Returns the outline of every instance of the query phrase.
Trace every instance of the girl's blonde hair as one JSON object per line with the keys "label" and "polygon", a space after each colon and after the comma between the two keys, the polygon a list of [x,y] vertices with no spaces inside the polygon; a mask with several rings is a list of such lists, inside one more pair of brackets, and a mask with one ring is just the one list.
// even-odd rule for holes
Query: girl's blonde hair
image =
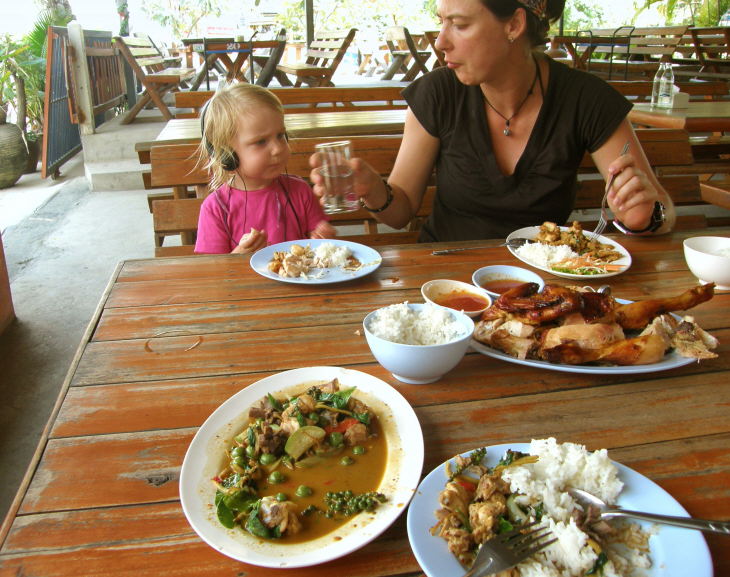
{"label": "girl's blonde hair", "polygon": [[283,116],[284,112],[282,104],[276,95],[265,87],[244,83],[236,83],[227,86],[215,93],[202,110],[201,117],[202,138],[199,150],[200,160],[210,172],[210,182],[211,190],[215,190],[231,179],[231,173],[223,167],[227,159],[237,158],[231,145],[238,129],[238,123],[241,115],[255,112],[257,108],[264,106],[279,113]]}

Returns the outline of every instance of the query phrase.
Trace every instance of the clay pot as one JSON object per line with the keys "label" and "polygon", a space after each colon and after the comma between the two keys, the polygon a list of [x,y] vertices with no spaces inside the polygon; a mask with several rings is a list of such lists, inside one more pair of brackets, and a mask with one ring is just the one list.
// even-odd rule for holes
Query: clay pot
{"label": "clay pot", "polygon": [[0,189],[9,187],[15,184],[26,169],[28,153],[20,128],[14,124],[5,123],[4,115],[0,115]]}

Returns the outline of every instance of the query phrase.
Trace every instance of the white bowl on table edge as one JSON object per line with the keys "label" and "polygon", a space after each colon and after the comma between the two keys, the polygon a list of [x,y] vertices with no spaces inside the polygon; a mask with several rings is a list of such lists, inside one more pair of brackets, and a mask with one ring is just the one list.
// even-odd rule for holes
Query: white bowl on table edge
{"label": "white bowl on table edge", "polygon": [[[375,359],[399,381],[409,384],[425,384],[435,382],[458,365],[468,349],[474,329],[474,322],[467,314],[444,307],[439,307],[447,312],[464,327],[464,335],[446,343],[433,345],[412,345],[393,342],[377,336],[370,331],[369,326],[372,319],[380,309],[370,312],[362,322],[367,342]],[[408,307],[417,311],[432,305],[425,303],[409,303]]]}
{"label": "white bowl on table edge", "polygon": [[459,292],[467,293],[471,296],[484,301],[484,306],[476,310],[461,310],[465,314],[473,318],[477,317],[492,305],[492,298],[485,289],[460,281],[445,279],[436,279],[424,283],[421,288],[421,293],[425,301],[435,305],[454,310],[459,310],[441,304],[435,300],[452,293]]}
{"label": "white bowl on table edge", "polygon": [[689,269],[702,284],[714,282],[717,290],[730,290],[730,256],[723,256],[719,254],[720,250],[730,251],[730,237],[710,236],[689,237],[683,241],[684,256]]}
{"label": "white bowl on table edge", "polygon": [[539,292],[543,289],[545,284],[542,278],[534,272],[524,268],[510,265],[490,265],[479,268],[472,274],[472,283],[483,290],[494,299],[502,295],[483,287],[483,283],[487,282],[487,279],[492,280],[504,280],[508,279],[513,280],[536,283],[539,287]]}

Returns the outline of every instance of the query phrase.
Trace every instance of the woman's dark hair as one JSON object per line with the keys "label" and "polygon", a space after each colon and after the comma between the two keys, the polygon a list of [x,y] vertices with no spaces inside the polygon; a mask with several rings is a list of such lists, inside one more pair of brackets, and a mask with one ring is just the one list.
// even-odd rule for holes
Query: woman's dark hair
{"label": "woman's dark hair", "polygon": [[526,12],[527,34],[528,38],[533,46],[544,45],[548,40],[548,32],[551,24],[559,19],[563,12],[565,4],[565,0],[547,0],[546,5],[544,18],[538,18],[533,11],[529,9],[526,5],[521,3],[516,0],[480,0],[497,18],[505,20],[511,18],[515,11],[519,8],[523,8]]}

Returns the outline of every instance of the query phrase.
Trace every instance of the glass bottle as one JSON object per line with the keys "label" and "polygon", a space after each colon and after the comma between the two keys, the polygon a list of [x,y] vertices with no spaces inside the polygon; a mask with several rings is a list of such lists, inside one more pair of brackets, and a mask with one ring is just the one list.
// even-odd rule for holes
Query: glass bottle
{"label": "glass bottle", "polygon": [[651,103],[652,106],[658,106],[659,97],[661,80],[665,68],[667,63],[665,62],[661,62],[653,80]]}
{"label": "glass bottle", "polygon": [[672,67],[670,63],[666,62],[663,73],[661,77],[658,101],[658,106],[664,108],[672,108],[674,95],[674,75]]}

